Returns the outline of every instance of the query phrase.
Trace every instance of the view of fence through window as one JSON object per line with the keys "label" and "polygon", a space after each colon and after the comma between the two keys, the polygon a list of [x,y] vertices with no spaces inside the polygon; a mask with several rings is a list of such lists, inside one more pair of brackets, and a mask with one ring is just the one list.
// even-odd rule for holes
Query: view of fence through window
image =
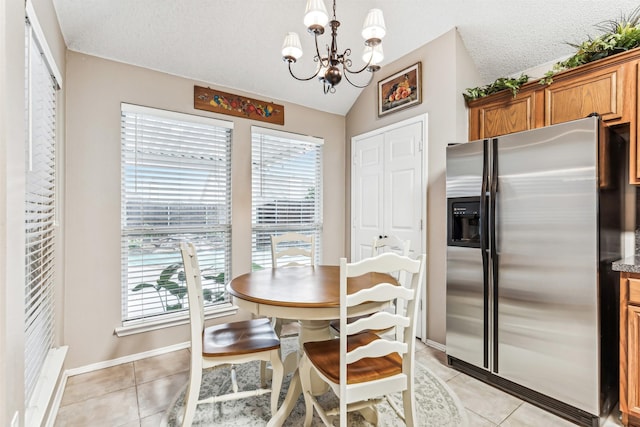
{"label": "view of fence through window", "polygon": [[122,104],[122,266],[123,322],[153,317],[188,308],[186,285],[179,246],[182,241],[195,243],[202,272],[205,303],[214,305],[229,301],[224,287],[230,278],[231,230],[231,126],[228,122]]}
{"label": "view of fence through window", "polygon": [[322,139],[256,127],[252,127],[252,261],[254,270],[271,267],[271,256],[270,235],[291,231],[315,235],[316,245],[316,258],[320,252],[322,223]]}

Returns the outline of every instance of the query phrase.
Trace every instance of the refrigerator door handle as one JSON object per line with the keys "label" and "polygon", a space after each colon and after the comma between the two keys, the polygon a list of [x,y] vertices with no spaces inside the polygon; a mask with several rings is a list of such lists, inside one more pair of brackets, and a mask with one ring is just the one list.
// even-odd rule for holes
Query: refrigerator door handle
{"label": "refrigerator door handle", "polygon": [[496,224],[497,218],[496,206],[498,190],[498,176],[499,172],[498,157],[498,139],[494,138],[492,141],[491,153],[492,151],[492,159],[490,187],[490,217],[489,224],[490,250],[492,265],[491,267],[492,271],[492,287],[493,317],[492,328],[493,335],[492,339],[493,347],[493,371],[498,374],[498,309],[498,282],[499,284],[498,269],[497,232],[497,228]]}
{"label": "refrigerator door handle", "polygon": [[483,157],[482,180],[480,202],[479,206],[481,255],[482,259],[483,281],[483,340],[484,344],[483,353],[483,367],[489,369],[489,294],[489,256],[488,252],[489,248],[489,236],[487,204],[487,196],[489,184],[489,141],[485,139],[483,142]]}

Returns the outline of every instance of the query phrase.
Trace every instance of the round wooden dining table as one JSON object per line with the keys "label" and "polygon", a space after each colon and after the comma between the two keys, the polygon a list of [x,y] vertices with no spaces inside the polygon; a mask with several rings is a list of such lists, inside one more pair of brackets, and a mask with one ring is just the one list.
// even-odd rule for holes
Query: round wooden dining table
{"label": "round wooden dining table", "polygon": [[[241,275],[231,280],[227,287],[228,291],[234,298],[234,304],[259,316],[274,317],[299,320],[301,325],[299,337],[299,351],[302,351],[302,343],[310,341],[318,341],[332,338],[328,321],[339,318],[340,294],[340,266],[318,265],[320,266],[295,266],[261,270]],[[285,400],[274,417],[269,421],[268,426],[281,426],[292,410],[301,392],[300,382],[297,370],[297,357],[285,359],[285,373],[295,370]],[[368,273],[361,276],[347,279],[347,294],[384,282],[398,284],[392,276],[382,273]],[[349,312],[350,316],[357,316],[371,313],[384,308],[381,303],[371,303],[360,306],[357,312]],[[314,389],[326,387],[321,381],[317,379]]]}

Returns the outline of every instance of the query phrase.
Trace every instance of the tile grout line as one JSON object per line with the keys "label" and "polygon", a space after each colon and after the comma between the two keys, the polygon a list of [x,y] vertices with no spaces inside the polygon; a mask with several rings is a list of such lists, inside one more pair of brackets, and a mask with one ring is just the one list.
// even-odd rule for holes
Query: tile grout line
{"label": "tile grout line", "polygon": [[521,401],[516,408],[507,415],[498,425],[498,427],[500,426],[512,416],[525,402],[523,401]]}
{"label": "tile grout line", "polygon": [[140,407],[139,395],[138,390],[138,385],[137,370],[135,362],[132,362],[133,367],[134,383],[136,398],[136,403],[138,418],[138,425],[141,425],[142,420],[141,416]]}

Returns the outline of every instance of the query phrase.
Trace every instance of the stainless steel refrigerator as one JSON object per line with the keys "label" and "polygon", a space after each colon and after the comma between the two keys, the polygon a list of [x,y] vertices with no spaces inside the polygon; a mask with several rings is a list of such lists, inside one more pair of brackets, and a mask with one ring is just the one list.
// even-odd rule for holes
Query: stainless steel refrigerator
{"label": "stainless steel refrigerator", "polygon": [[611,269],[611,262],[620,258],[624,179],[624,148],[621,141],[609,134],[596,116],[496,138],[448,146],[447,151],[446,191],[448,208],[447,229],[447,317],[446,351],[450,365],[582,425],[597,426],[600,418],[608,413],[617,400],[618,367],[617,276]]}

